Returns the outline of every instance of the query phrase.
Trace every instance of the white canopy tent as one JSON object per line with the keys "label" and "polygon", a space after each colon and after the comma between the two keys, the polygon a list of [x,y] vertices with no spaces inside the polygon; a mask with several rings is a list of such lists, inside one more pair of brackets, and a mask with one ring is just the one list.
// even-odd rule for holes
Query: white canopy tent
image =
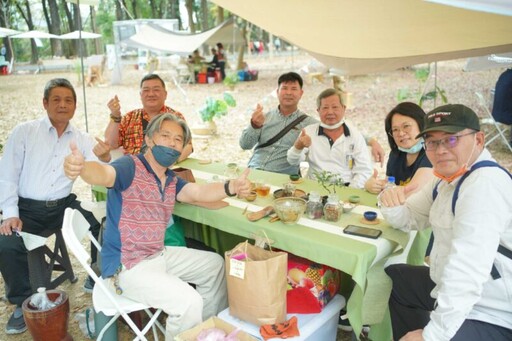
{"label": "white canopy tent", "polygon": [[2,27],[0,27],[0,38],[1,38],[12,35],[21,33],[22,32],[18,31],[15,30]]}
{"label": "white canopy tent", "polygon": [[152,51],[185,55],[191,54],[195,50],[205,43],[209,43],[213,45],[219,42],[226,44],[239,44],[243,43],[242,37],[240,32],[234,25],[234,20],[231,18],[211,29],[197,34],[187,34],[179,33],[167,30],[155,24],[149,24],[142,26],[138,33],[127,39],[121,41],[121,43],[128,47],[146,49]]}
{"label": "white canopy tent", "polygon": [[57,38],[62,39],[91,39],[102,38],[101,34],[94,33],[85,31],[81,31],[78,30],[61,35]]}
{"label": "white canopy tent", "polygon": [[385,71],[422,63],[485,55],[493,53],[503,53],[512,51],[512,18],[508,16],[479,12],[441,5],[420,0],[363,0],[359,1],[343,0],[324,0],[301,2],[290,0],[275,1],[271,0],[211,0],[216,4],[305,50],[318,60],[330,67],[340,69],[345,75],[364,74]]}

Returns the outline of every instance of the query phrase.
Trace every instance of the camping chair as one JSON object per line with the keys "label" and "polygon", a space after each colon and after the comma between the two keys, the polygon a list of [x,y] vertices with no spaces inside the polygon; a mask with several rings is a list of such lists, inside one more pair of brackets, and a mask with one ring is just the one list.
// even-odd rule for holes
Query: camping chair
{"label": "camping chair", "polygon": [[510,127],[496,121],[492,115],[486,102],[482,94],[478,92],[475,92],[476,97],[477,95],[479,105],[482,107],[486,117],[480,118],[480,122],[481,126],[489,126],[489,131],[485,135],[485,145],[486,147],[496,139],[501,138],[502,142],[506,145],[508,149],[512,152],[512,147],[504,134],[510,129]]}
{"label": "camping chair", "polygon": [[[104,326],[97,336],[97,340],[101,340],[104,334],[111,325],[116,322],[121,315],[128,325],[134,332],[136,336],[135,340],[147,340],[144,335],[152,328],[153,332],[154,340],[158,340],[156,325],[165,336],[165,329],[157,320],[162,311],[160,308],[154,314],[150,311],[150,307],[146,305],[132,300],[120,295],[116,294],[112,287],[109,283],[110,279],[104,279],[99,277],[94,271],[88,263],[90,257],[89,253],[81,242],[86,237],[101,251],[101,247],[97,241],[89,230],[89,225],[83,216],[79,211],[67,207],[65,213],[62,231],[64,238],[70,249],[82,266],[93,279],[95,283],[92,296],[93,300],[93,306],[96,312],[100,312],[107,316],[112,316],[108,323]],[[144,328],[140,330],[128,315],[128,313],[140,310],[145,310],[150,319]]]}

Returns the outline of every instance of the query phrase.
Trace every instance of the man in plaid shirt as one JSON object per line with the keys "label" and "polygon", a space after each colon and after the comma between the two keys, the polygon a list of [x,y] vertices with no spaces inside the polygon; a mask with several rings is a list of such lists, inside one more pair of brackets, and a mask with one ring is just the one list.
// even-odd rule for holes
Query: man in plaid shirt
{"label": "man in plaid shirt", "polygon": [[[156,74],[150,74],[143,77],[140,84],[140,94],[143,107],[138,109],[133,110],[122,116],[119,100],[116,96],[109,101],[107,105],[110,111],[110,121],[105,132],[105,140],[111,149],[115,149],[122,147],[125,154],[139,154],[144,141],[144,130],[151,119],[156,116],[163,113],[170,113],[184,120],[184,115],[165,105],[167,94],[164,81]],[[193,149],[191,140],[184,148],[180,157],[179,161],[186,159],[192,153]]]}

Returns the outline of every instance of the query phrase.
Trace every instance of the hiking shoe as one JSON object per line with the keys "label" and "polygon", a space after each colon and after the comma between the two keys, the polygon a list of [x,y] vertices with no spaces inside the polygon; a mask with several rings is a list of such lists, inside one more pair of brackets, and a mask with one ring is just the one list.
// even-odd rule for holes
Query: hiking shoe
{"label": "hiking shoe", "polygon": [[340,312],[338,323],[338,329],[348,332],[352,332],[353,330],[353,328],[351,326],[345,311],[341,311],[343,312]]}
{"label": "hiking shoe", "polygon": [[9,319],[6,326],[5,330],[6,334],[19,334],[24,332],[28,329],[27,328],[23,315],[21,307],[16,307],[16,308]]}
{"label": "hiking shoe", "polygon": [[92,294],[95,283],[91,276],[88,276],[84,283],[83,288],[84,292]]}
{"label": "hiking shoe", "polygon": [[[353,330],[352,325],[351,327],[347,314],[345,313],[347,312],[342,310],[340,313],[338,323],[338,329],[348,332],[352,332]],[[362,330],[363,333],[368,334],[370,329],[371,328],[367,325],[363,325]]]}

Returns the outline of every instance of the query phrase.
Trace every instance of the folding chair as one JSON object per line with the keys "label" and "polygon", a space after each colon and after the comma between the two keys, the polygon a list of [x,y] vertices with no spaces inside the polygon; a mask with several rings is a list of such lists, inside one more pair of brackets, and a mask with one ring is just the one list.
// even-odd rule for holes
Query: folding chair
{"label": "folding chair", "polygon": [[[29,276],[32,289],[35,293],[38,287],[45,287],[47,290],[56,288],[68,279],[72,283],[76,283],[78,279],[75,275],[69,257],[62,233],[60,229],[44,230],[40,235],[43,237],[55,236],[55,241],[53,247],[46,245],[40,247],[33,250],[28,251],[27,257],[29,268]],[[57,276],[53,276],[56,271],[61,272]]]}
{"label": "folding chair", "polygon": [[[160,308],[154,314],[150,311],[150,307],[146,305],[132,300],[120,295],[116,294],[109,282],[110,279],[105,279],[98,277],[87,261],[90,259],[89,253],[82,244],[82,240],[86,237],[101,251],[101,247],[97,241],[89,230],[89,225],[83,216],[79,211],[67,207],[65,212],[62,232],[65,240],[70,250],[95,282],[92,298],[95,311],[100,312],[107,316],[113,316],[98,334],[97,340],[101,340],[104,334],[111,325],[116,322],[121,315],[128,325],[134,332],[136,336],[134,340],[147,340],[145,335],[151,327],[153,331],[154,340],[158,340],[156,325],[165,336],[165,329],[157,320],[162,311]],[[129,312],[144,310],[151,319],[141,331],[128,315]]]}
{"label": "folding chair", "polygon": [[480,122],[481,126],[489,126],[490,131],[489,131],[484,135],[486,140],[485,145],[486,147],[491,143],[498,138],[501,138],[502,142],[506,145],[508,149],[512,152],[512,147],[509,142],[505,134],[510,128],[510,126],[505,125],[496,121],[492,115],[486,102],[482,94],[478,92],[475,92],[476,97],[477,95],[479,105],[482,107],[485,113],[486,117],[480,118]]}

